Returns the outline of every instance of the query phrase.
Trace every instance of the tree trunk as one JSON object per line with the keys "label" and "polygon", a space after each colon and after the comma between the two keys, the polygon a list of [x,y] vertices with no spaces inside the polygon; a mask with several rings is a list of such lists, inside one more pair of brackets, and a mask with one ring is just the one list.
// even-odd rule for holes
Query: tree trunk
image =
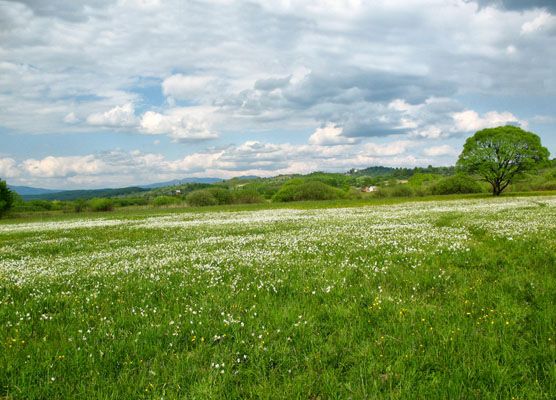
{"label": "tree trunk", "polygon": [[499,183],[497,182],[493,182],[492,184],[491,182],[492,188],[493,197],[494,196],[498,196],[501,194],[502,190]]}

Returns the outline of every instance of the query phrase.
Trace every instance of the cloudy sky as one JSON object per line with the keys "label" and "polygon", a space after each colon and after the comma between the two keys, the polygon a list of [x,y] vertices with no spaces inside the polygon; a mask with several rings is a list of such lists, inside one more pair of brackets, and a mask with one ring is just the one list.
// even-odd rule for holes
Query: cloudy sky
{"label": "cloudy sky", "polygon": [[453,165],[465,139],[481,128],[514,123],[538,134],[551,153],[556,154],[556,2],[552,0],[257,0],[250,1],[92,0],[87,1],[41,0],[0,1],[0,177],[12,184],[56,188],[118,187],[188,177],[268,176],[283,173],[307,173],[315,170],[338,171],[375,165],[400,166]]}

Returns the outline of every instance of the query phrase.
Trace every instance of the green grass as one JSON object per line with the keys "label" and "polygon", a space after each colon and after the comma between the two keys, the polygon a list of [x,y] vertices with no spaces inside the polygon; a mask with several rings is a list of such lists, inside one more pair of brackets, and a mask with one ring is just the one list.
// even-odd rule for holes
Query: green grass
{"label": "green grass", "polygon": [[556,196],[487,198],[420,201],[374,200],[373,207],[360,207],[369,202],[308,202],[283,205],[257,205],[195,209],[140,209],[99,214],[48,216],[44,221],[16,219],[0,224],[0,399],[175,399],[267,398],[272,399],[385,399],[553,399],[556,387]]}

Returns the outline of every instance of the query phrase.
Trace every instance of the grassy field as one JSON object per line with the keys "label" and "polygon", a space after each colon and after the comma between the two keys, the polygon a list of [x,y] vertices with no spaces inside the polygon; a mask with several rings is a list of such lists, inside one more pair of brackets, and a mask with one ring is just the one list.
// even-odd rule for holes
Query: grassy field
{"label": "grassy field", "polygon": [[544,196],[416,202],[343,208],[318,208],[317,202],[295,208],[217,210],[198,212],[140,210],[133,212],[74,216],[49,216],[44,222],[20,219],[0,223],[0,399],[234,399],[238,398],[299,399],[555,399],[556,387],[556,196]]}

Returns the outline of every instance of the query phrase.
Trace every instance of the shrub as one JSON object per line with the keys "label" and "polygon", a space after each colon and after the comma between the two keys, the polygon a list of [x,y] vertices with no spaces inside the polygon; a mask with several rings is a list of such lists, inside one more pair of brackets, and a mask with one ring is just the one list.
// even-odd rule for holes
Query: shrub
{"label": "shrub", "polygon": [[413,190],[410,186],[406,184],[401,184],[403,185],[398,185],[388,188],[388,195],[391,197],[411,197],[415,194]]}
{"label": "shrub", "polygon": [[158,196],[154,198],[152,202],[154,206],[160,207],[161,206],[165,206],[178,203],[180,201],[179,198],[174,197],[170,196],[166,196],[162,195],[163,196]]}
{"label": "shrub", "polygon": [[425,186],[415,187],[413,188],[414,194],[415,196],[419,196],[421,197],[425,196],[430,195],[432,191],[431,189],[431,185],[423,185]]}
{"label": "shrub", "polygon": [[114,206],[124,207],[128,206],[137,205],[147,205],[148,203],[148,198],[146,197],[120,197],[122,198],[117,198],[113,199]]}
{"label": "shrub", "polygon": [[243,189],[232,192],[233,202],[237,204],[247,204],[260,203],[264,201],[264,199],[256,190],[250,190]]}
{"label": "shrub", "polygon": [[539,189],[542,190],[556,190],[556,180],[552,180],[550,181],[544,182],[540,187]]}
{"label": "shrub", "polygon": [[24,204],[24,208],[29,211],[48,211],[53,209],[53,203],[47,200],[30,200]]}
{"label": "shrub", "polygon": [[477,181],[470,177],[465,175],[455,175],[443,179],[435,183],[432,187],[432,193],[436,195],[455,194],[478,193],[483,191],[480,184]]}
{"label": "shrub", "polygon": [[78,199],[73,202],[73,208],[75,212],[81,212],[85,211],[87,206],[87,202],[86,201],[82,199]]}
{"label": "shrub", "polygon": [[358,189],[354,187],[350,187],[346,193],[346,197],[347,197],[351,199],[360,199],[364,197],[363,193]]}
{"label": "shrub", "polygon": [[375,191],[371,192],[370,195],[375,198],[384,198],[388,196],[388,189],[383,187],[378,187]]}
{"label": "shrub", "polygon": [[319,181],[312,181],[300,182],[293,180],[283,185],[281,189],[273,196],[273,201],[283,202],[311,200],[326,200],[337,199],[345,197],[345,193],[340,190]]}
{"label": "shrub", "polygon": [[89,200],[88,204],[91,210],[97,212],[102,212],[111,211],[115,208],[114,207],[112,200],[107,198],[96,198]]}
{"label": "shrub", "polygon": [[186,197],[186,202],[191,206],[206,206],[217,205],[218,203],[217,199],[214,196],[210,190],[206,189],[201,189],[203,190],[198,190],[190,192]]}
{"label": "shrub", "polygon": [[433,184],[439,180],[443,177],[437,174],[423,173],[416,173],[408,179],[408,183],[412,186],[416,188],[416,187],[420,187],[427,186]]}
{"label": "shrub", "polygon": [[216,201],[218,205],[230,204],[233,202],[233,198],[231,193],[228,189],[216,187],[217,188],[213,188],[207,189],[212,195]]}

